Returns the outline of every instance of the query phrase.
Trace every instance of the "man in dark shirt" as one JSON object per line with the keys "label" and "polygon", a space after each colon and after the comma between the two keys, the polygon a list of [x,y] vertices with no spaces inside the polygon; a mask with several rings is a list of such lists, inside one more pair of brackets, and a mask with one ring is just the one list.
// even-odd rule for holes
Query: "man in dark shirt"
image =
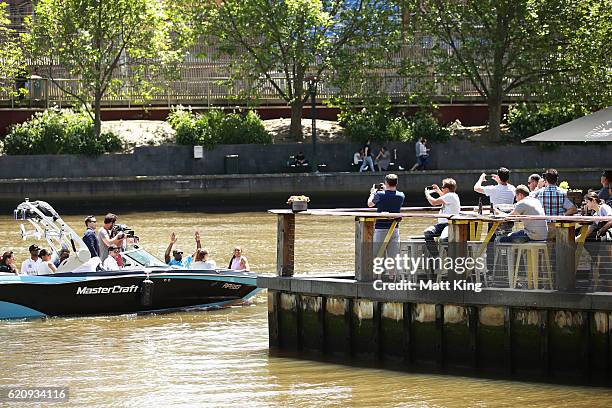
{"label": "man in dark shirt", "polygon": [[98,240],[96,234],[96,220],[95,216],[91,215],[85,218],[86,231],[83,237],[83,240],[90,252],[92,258],[95,257],[99,257],[99,249]]}
{"label": "man in dark shirt", "polygon": [[[398,177],[394,174],[388,174],[385,178],[383,189],[380,189],[375,186],[372,187],[368,201],[368,207],[376,207],[378,213],[388,212],[391,213],[399,213],[405,198],[405,194],[397,190]],[[378,251],[383,244],[388,233],[394,221],[389,219],[380,219],[376,221],[373,240],[374,242],[374,257],[379,257]],[[400,253],[400,245],[399,228],[396,224],[390,239],[386,247],[385,256],[389,258],[395,258]],[[395,280],[397,270],[394,268],[388,271],[390,280]]]}

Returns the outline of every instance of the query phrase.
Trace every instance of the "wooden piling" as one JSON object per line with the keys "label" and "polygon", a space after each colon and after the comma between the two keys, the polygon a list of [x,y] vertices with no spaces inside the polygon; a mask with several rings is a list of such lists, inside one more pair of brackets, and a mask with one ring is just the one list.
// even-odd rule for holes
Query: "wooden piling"
{"label": "wooden piling", "polygon": [[360,282],[370,282],[374,280],[373,267],[373,250],[374,220],[362,217],[356,217],[355,228],[355,279]]}
{"label": "wooden piling", "polygon": [[294,257],[295,235],[295,214],[291,213],[287,214],[278,214],[277,219],[277,273],[279,276],[290,277],[294,275]]}

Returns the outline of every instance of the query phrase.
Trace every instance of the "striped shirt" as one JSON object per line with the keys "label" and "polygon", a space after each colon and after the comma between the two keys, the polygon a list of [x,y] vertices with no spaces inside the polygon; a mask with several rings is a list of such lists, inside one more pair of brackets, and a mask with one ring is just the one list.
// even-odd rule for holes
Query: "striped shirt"
{"label": "striped shirt", "polygon": [[537,191],[535,197],[539,199],[544,209],[545,214],[551,216],[559,216],[564,215],[566,210],[574,207],[573,203],[568,199],[566,192],[555,185],[549,185]]}

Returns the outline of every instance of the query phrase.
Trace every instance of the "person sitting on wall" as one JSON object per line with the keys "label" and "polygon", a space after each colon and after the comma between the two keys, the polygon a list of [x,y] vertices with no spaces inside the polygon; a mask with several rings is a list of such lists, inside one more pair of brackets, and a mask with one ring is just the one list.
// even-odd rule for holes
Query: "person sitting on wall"
{"label": "person sitting on wall", "polygon": [[[498,242],[505,243],[522,243],[532,241],[541,241],[547,239],[548,231],[546,220],[523,220],[524,229],[510,233],[504,236],[500,236]],[[516,205],[511,215],[536,215],[541,216],[545,215],[544,210],[539,200],[531,195],[528,187],[524,185],[520,185],[515,188]]]}
{"label": "person sitting on wall", "polygon": [[306,167],[309,165],[308,161],[305,157],[304,153],[301,151],[295,156],[294,163],[297,167]]}
{"label": "person sitting on wall", "polygon": [[389,168],[391,161],[391,155],[390,153],[384,145],[380,150],[378,154],[375,159],[375,162],[378,167],[378,171],[387,171]]}
{"label": "person sitting on wall", "polygon": [[239,271],[249,271],[250,267],[247,258],[242,254],[241,247],[236,246],[234,250],[233,255],[229,263],[228,269]]}
{"label": "person sitting on wall", "polygon": [[4,252],[0,261],[0,273],[7,273],[11,274],[20,275],[19,274],[15,265],[15,260],[13,250]]}
{"label": "person sitting on wall", "polygon": [[360,168],[363,163],[364,157],[364,152],[363,148],[361,148],[356,152],[354,153],[353,158],[353,166],[357,168]]}

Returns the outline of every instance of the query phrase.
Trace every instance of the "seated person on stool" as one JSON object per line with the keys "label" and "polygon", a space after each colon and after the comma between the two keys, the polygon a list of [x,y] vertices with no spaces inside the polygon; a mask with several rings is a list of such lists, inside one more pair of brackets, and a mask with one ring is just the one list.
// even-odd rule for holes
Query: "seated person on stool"
{"label": "seated person on stool", "polygon": [[[447,178],[442,181],[442,187],[440,188],[435,184],[425,189],[425,197],[432,206],[436,206],[441,205],[442,207],[438,214],[451,215],[455,215],[460,213],[460,201],[459,196],[455,193],[456,189],[456,181],[451,178]],[[432,257],[438,257],[439,253],[437,245],[434,240],[434,237],[447,236],[447,232],[448,224],[448,219],[444,218],[439,218],[436,224],[424,230],[424,235],[426,244],[428,251]],[[431,197],[432,192],[439,194],[438,198]]]}
{"label": "seated person on stool", "polygon": [[[547,239],[548,229],[546,220],[524,220],[523,223],[525,228],[521,230],[513,232],[505,236],[500,236],[498,242],[505,243],[523,243],[531,241],[541,241]],[[515,190],[516,205],[514,210],[510,215],[538,215],[543,216],[545,215],[543,207],[540,201],[536,198],[530,196],[529,188],[524,185],[518,185]]]}

